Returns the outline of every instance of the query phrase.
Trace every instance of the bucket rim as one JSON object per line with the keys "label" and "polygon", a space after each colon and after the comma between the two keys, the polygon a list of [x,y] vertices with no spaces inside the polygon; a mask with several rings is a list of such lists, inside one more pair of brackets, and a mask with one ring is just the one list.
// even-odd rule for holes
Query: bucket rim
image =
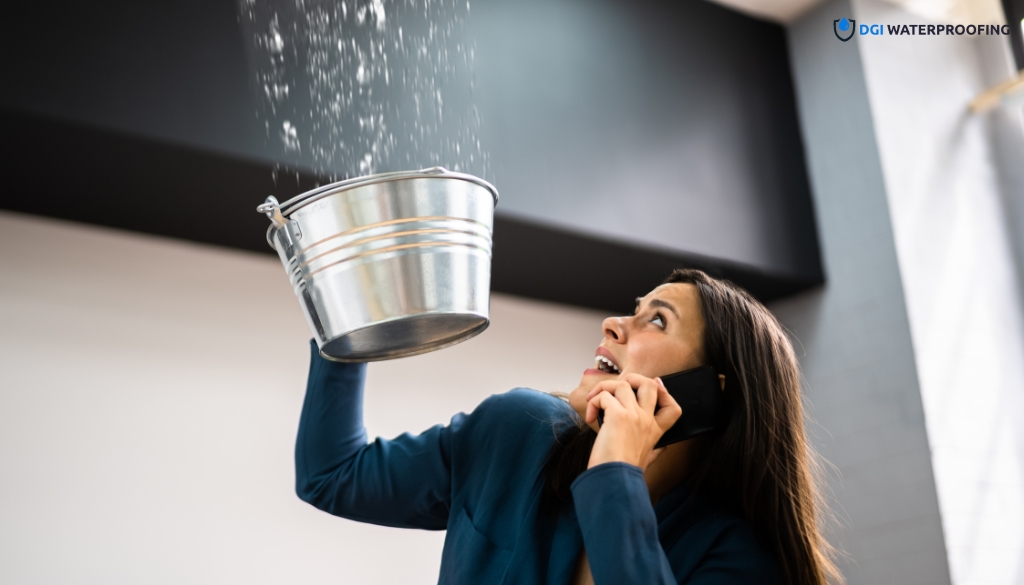
{"label": "bucket rim", "polygon": [[355,188],[369,185],[402,180],[425,178],[440,178],[461,180],[477,184],[490,192],[496,206],[499,199],[498,191],[492,184],[478,177],[468,174],[450,171],[441,166],[412,171],[402,171],[377,174],[351,178],[322,186],[295,196],[280,204],[281,213],[286,217],[297,210],[322,198]]}
{"label": "bucket rim", "polygon": [[[485,188],[491,193],[496,207],[499,199],[498,191],[492,184],[478,177],[468,174],[450,171],[439,166],[413,171],[400,171],[357,177],[325,185],[295,196],[280,204],[272,197],[268,198],[268,206],[272,200],[272,205],[279,210],[281,215],[286,219],[294,212],[320,199],[355,188],[373,184],[402,180],[425,178],[439,178],[461,180],[473,183]],[[275,231],[281,228],[272,221],[266,232],[266,239],[269,246],[273,249],[277,249],[272,237]]]}

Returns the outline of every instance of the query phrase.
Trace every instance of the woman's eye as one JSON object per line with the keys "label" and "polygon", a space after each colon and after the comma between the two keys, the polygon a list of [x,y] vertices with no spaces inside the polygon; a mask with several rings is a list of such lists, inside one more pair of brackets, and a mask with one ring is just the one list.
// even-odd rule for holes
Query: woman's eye
{"label": "woman's eye", "polygon": [[651,323],[653,323],[662,328],[664,328],[665,324],[664,320],[660,314],[655,314],[650,320]]}

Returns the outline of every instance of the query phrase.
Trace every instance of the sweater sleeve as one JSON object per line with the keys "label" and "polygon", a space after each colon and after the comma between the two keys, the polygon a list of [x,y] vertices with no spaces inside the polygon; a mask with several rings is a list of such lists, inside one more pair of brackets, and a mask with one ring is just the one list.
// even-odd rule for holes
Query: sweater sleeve
{"label": "sweater sleeve", "polygon": [[641,470],[635,466],[624,463],[613,462],[599,465],[585,471],[573,482],[571,489],[588,559],[595,585],[672,584],[676,581],[658,536],[658,523]]}
{"label": "sweater sleeve", "polygon": [[696,550],[676,550],[684,556],[694,555],[698,557],[683,576],[675,575],[659,539],[658,524],[641,469],[625,463],[606,463],[587,470],[578,477],[572,486],[573,497],[595,585],[666,584],[709,585],[779,585],[780,581],[774,563],[761,551],[749,530],[741,521],[712,517],[690,530],[701,533],[691,544],[707,541]]}
{"label": "sweater sleeve", "polygon": [[451,498],[451,434],[461,425],[464,415],[457,415],[447,427],[438,425],[417,436],[406,433],[392,440],[378,439],[368,444],[362,417],[362,401],[366,364],[332,362],[321,357],[315,344],[311,343],[311,364],[295,450],[296,470],[296,492],[301,499],[328,513],[353,520],[389,526],[440,530],[446,528]]}

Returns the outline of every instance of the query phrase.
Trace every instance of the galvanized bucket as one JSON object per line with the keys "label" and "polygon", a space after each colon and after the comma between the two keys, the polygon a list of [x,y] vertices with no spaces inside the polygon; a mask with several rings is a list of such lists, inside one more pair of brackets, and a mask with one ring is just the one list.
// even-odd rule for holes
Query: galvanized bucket
{"label": "galvanized bucket", "polygon": [[489,324],[489,296],[493,211],[499,197],[495,188],[482,179],[438,168],[382,174],[341,181],[302,194],[281,204],[272,196],[256,209],[271,219],[266,240],[278,251],[323,356],[337,361],[374,361],[416,355],[459,343],[483,331]]}

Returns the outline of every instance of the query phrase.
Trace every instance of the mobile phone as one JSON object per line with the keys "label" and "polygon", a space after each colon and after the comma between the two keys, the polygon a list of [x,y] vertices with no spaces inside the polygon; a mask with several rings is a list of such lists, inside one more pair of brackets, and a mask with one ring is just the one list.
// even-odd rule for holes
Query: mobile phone
{"label": "mobile phone", "polygon": [[[715,429],[724,408],[724,401],[717,372],[710,365],[692,369],[661,377],[666,389],[684,411],[673,427],[662,435],[655,448],[659,448],[677,442],[708,433]],[[598,424],[603,425],[604,410],[598,412]]]}

